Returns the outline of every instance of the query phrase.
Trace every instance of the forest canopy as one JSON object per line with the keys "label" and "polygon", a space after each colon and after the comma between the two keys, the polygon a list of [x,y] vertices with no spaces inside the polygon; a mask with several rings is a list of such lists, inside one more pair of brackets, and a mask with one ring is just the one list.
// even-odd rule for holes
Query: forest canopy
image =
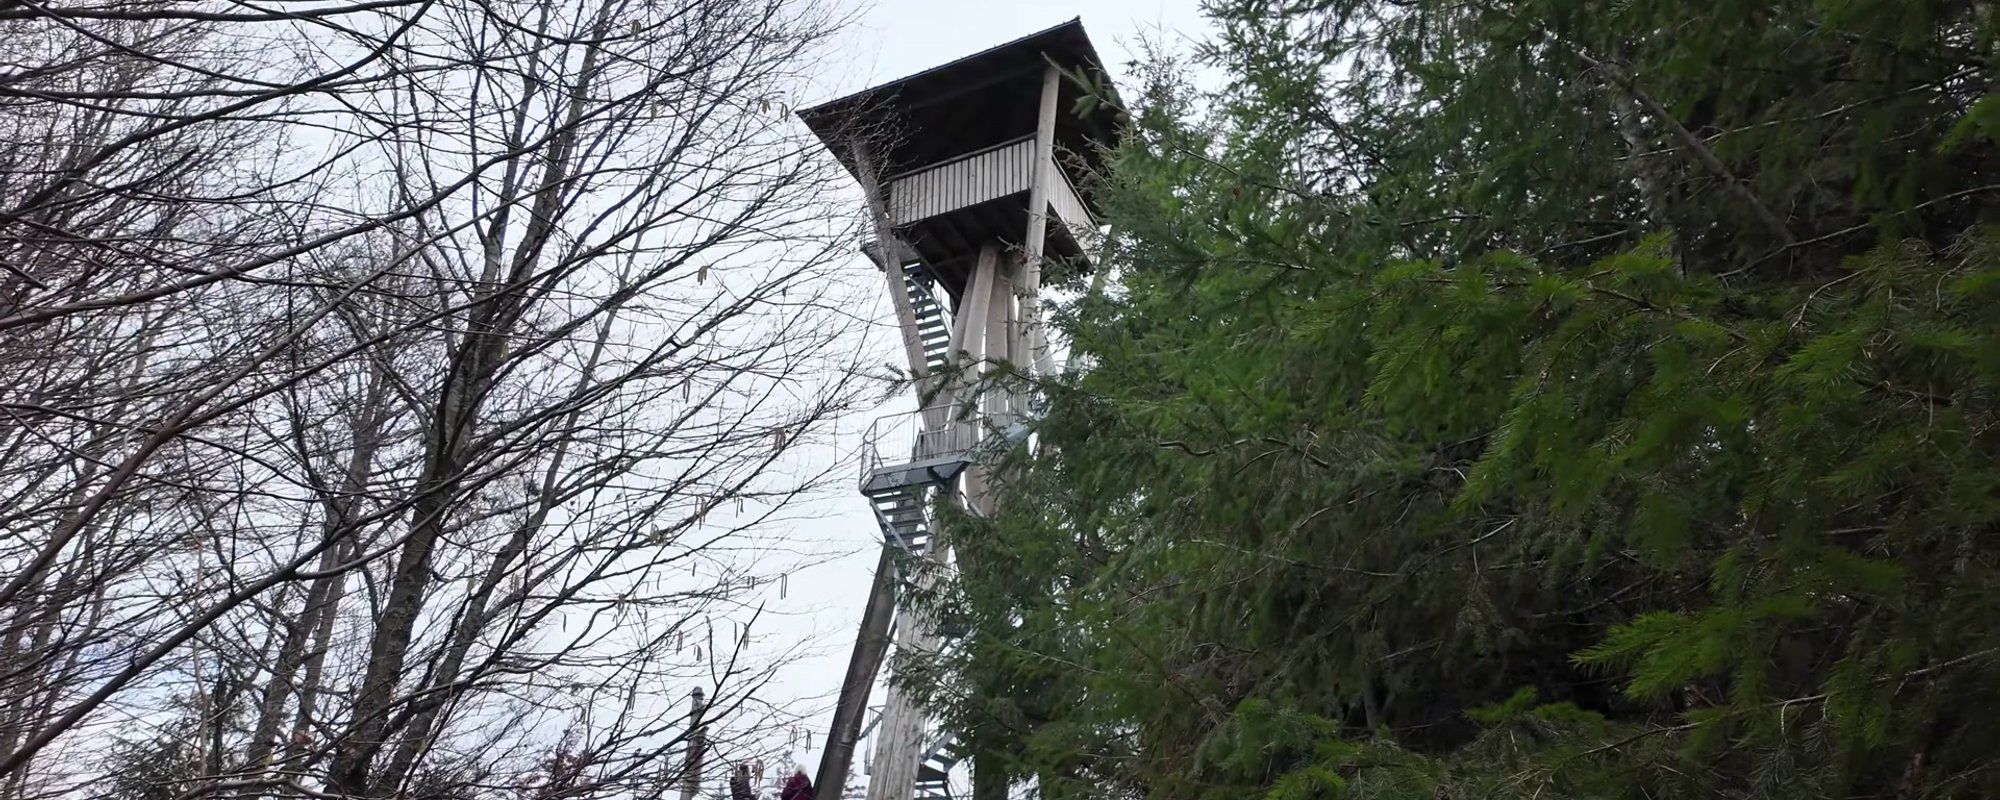
{"label": "forest canopy", "polygon": [[1046,798],[1641,797],[1966,798],[2000,795],[2000,732],[1989,721],[2000,695],[2000,439],[1995,430],[2000,370],[2000,234],[1989,211],[2000,184],[1993,8],[1978,3],[1896,0],[1696,4],[1672,0],[1215,0],[1216,34],[1191,63],[1155,60],[1124,93],[1133,125],[1098,186],[1113,235],[1097,272],[1070,275],[1078,299],[1057,309],[1074,368],[1044,382],[1038,452],[1004,462],[998,514],[952,520],[957,569],[932,601],[944,624],[967,634],[938,658],[901,666],[980,758],[979,797],[1032,781]]}

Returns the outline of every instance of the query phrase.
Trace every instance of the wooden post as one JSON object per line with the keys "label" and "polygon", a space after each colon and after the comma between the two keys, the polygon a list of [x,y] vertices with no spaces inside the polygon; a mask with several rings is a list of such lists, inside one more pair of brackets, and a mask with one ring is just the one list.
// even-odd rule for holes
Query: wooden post
{"label": "wooden post", "polygon": [[[1011,262],[1011,281],[1015,289],[1011,298],[1014,302],[1007,307],[1007,325],[1010,359],[1021,371],[1031,375],[1036,374],[1034,324],[1038,318],[1038,289],[1029,288],[1030,281],[1038,280],[1038,276],[1030,276],[1028,266],[1028,256]],[[1021,420],[1027,412],[1027,394],[1023,391],[1006,392],[1007,416],[1005,423],[1010,425]]]}
{"label": "wooden post", "polygon": [[822,755],[815,783],[816,796],[825,800],[841,800],[870,694],[890,644],[890,624],[894,614],[896,583],[893,547],[885,543],[878,561],[872,587],[852,656],[843,680],[825,750]]}
{"label": "wooden post", "polygon": [[[987,342],[990,335],[985,329],[987,310],[991,303],[993,276],[999,257],[999,247],[990,243],[983,246],[962,295],[952,326],[949,345],[951,384],[944,393],[957,415],[964,405],[977,402]],[[969,420],[953,420],[953,441],[959,447],[971,447],[978,441],[983,414]]]}
{"label": "wooden post", "polygon": [[[993,271],[985,327],[984,355],[988,358],[1018,362],[1020,357],[1015,310],[1016,290],[1015,262],[1011,253],[997,262]],[[1009,421],[1006,417],[1013,409],[1012,392],[988,392],[981,398],[983,414],[990,420],[1003,424]]]}
{"label": "wooden post", "polygon": [[[878,735],[877,757],[872,766],[867,800],[912,800],[918,766],[924,754],[925,713],[905,691],[890,683]],[[906,607],[897,615],[893,635],[896,646],[927,656],[937,653],[939,643],[928,615]],[[934,588],[937,569],[949,559],[948,546],[936,531],[913,578],[922,591]]]}
{"label": "wooden post", "polygon": [[[853,151],[856,173],[863,189],[876,236],[877,249],[898,318],[905,351],[921,402],[941,388],[929,371],[912,301],[905,282],[901,254],[905,249],[896,236],[888,210],[886,189],[879,182],[873,155],[857,140]],[[867,690],[859,685],[861,667],[869,667],[867,682],[871,684],[887,650],[892,644],[928,652],[936,650],[935,639],[917,613],[907,609],[896,615],[892,627],[885,613],[871,622],[891,629],[882,644],[884,654],[866,654],[860,641],[848,675],[858,683],[851,687],[844,681],[840,707],[848,707],[853,719],[840,721],[855,732],[845,743],[837,759],[831,745],[823,757],[821,779],[816,789],[836,799],[843,788],[859,719],[865,708]],[[924,716],[912,700],[893,684],[889,687],[877,750],[882,761],[872,768],[869,800],[909,800],[913,791],[917,760],[921,755]],[[879,598],[893,609],[895,592],[893,563],[877,571],[877,593],[871,595],[871,609]],[[946,411],[932,401],[925,406],[923,415],[925,430],[939,430],[949,422]],[[946,559],[946,545],[935,531],[924,559],[934,566]],[[828,764],[838,764],[839,783],[829,782]],[[919,571],[918,581],[926,581],[933,570]],[[962,341],[963,334],[954,329],[953,342]],[[864,637],[871,621],[864,619]],[[873,666],[858,663],[873,658]]]}
{"label": "wooden post", "polygon": [[1024,239],[1025,258],[1021,291],[1022,305],[1020,319],[1027,327],[1022,336],[1028,346],[1021,355],[1023,364],[1038,370],[1048,362],[1045,340],[1040,332],[1041,314],[1039,295],[1049,219],[1049,195],[1052,182],[1057,177],[1054,173],[1054,136],[1061,75],[1060,70],[1052,63],[1044,67],[1029,193],[1028,226]]}
{"label": "wooden post", "polygon": [[964,293],[951,333],[951,351],[954,359],[964,358],[974,363],[983,359],[988,333],[985,329],[987,310],[991,305],[991,296],[994,273],[998,266],[998,247],[990,243],[981,247],[975,267]]}
{"label": "wooden post", "polygon": [[705,702],[703,689],[697,687],[692,694],[689,719],[690,733],[687,743],[680,796],[681,800],[694,800],[700,788],[707,741],[704,718]]}
{"label": "wooden post", "polygon": [[[1004,302],[1008,299],[998,284],[1002,258],[997,245],[988,244],[982,247],[973,273],[965,290],[953,332],[954,351],[966,359],[961,371],[971,370],[970,381],[960,384],[971,396],[955,398],[959,401],[977,403],[980,416],[973,425],[983,425],[988,403],[981,394],[986,388],[978,385],[979,374],[990,355],[989,347],[1004,340],[1007,331],[992,325],[992,309],[996,301]],[[987,510],[980,500],[985,494],[985,468],[975,462],[965,472],[963,491],[968,506],[982,515]]]}

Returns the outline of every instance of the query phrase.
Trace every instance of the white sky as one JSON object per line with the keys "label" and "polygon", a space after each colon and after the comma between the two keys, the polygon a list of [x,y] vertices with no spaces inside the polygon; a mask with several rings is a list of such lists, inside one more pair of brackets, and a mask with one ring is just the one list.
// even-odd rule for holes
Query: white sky
{"label": "white sky", "polygon": [[809,100],[815,102],[908,75],[1079,17],[1099,51],[1119,77],[1141,37],[1165,38],[1172,44],[1200,32],[1205,23],[1198,11],[1199,0],[879,0],[861,9],[858,24],[847,31],[837,50],[854,74],[836,81],[826,96]]}
{"label": "white sky", "polygon": [[[1196,0],[882,0],[856,8],[857,21],[835,44],[829,70],[808,95],[794,99],[800,108],[929,68],[1080,16],[1089,35],[1117,78],[1123,77],[1143,38],[1158,41],[1179,49],[1205,29]],[[793,530],[787,538],[817,542],[844,555],[792,575],[786,598],[768,597],[769,609],[778,613],[768,634],[781,627],[813,640],[812,653],[785,666],[769,699],[798,703],[795,713],[809,713],[812,750],[795,753],[808,772],[814,770],[830,721],[830,709],[847,663],[874,566],[880,534],[864,500],[858,493],[824,502],[810,530]],[[893,343],[893,315],[884,296],[869,315],[879,323],[876,345]],[[842,434],[858,433],[870,420],[866,416],[840,422]],[[850,269],[874,273],[873,267],[857,255]],[[878,686],[869,703],[879,705],[883,698]],[[895,349],[879,347],[885,364]]]}

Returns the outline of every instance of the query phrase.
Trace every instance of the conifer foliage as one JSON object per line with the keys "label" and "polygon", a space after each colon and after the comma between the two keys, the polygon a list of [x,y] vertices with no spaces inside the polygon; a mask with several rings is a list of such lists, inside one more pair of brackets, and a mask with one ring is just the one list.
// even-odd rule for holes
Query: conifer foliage
{"label": "conifer foliage", "polygon": [[1716,4],[1663,0],[1216,0],[1217,35],[1200,58],[1227,78],[1223,92],[1198,92],[1172,64],[1154,64],[1126,95],[1134,123],[1101,187],[1114,237],[1096,275],[1074,275],[1081,300],[1058,311],[1079,368],[1047,383],[1036,454],[1014,453],[997,514],[951,521],[959,569],[935,601],[947,624],[968,632],[922,683],[990,769],[1053,798],[1215,799],[1581,797],[1961,798],[2000,796],[2000,371],[2000,157],[1994,9],[1944,0],[1832,0]]}

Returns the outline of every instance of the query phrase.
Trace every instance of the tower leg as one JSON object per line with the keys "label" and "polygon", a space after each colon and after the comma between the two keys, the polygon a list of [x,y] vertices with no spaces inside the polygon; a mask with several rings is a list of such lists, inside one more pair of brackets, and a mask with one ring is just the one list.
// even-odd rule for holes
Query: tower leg
{"label": "tower leg", "polygon": [[[911,698],[892,682],[888,688],[882,722],[878,730],[879,742],[871,769],[867,800],[911,800],[914,791],[918,761],[921,757],[924,728],[924,714]],[[922,636],[910,614],[900,615],[895,627],[898,640],[908,643]]]}
{"label": "tower leg", "polygon": [[894,612],[896,581],[893,548],[885,543],[879,558],[871,591],[849,666],[843,680],[826,746],[821,759],[815,783],[818,797],[827,800],[841,800],[851,766],[854,747],[859,737],[870,693],[890,644],[890,625]]}
{"label": "tower leg", "polygon": [[1018,357],[1021,364],[1039,373],[1048,371],[1051,362],[1041,324],[1040,289],[1049,220],[1049,194],[1055,177],[1054,138],[1061,71],[1051,63],[1044,69],[1029,197],[1028,229],[1025,233],[1020,318],[1025,325],[1020,338],[1026,345]]}
{"label": "tower leg", "polygon": [[[926,714],[913,698],[892,680],[888,688],[876,758],[872,766],[867,800],[912,800],[918,767],[924,754]],[[905,606],[897,615],[894,627],[894,643],[896,648],[922,656],[938,652],[939,643],[928,615],[917,609]],[[912,579],[928,590],[935,581],[938,569],[949,560],[949,548],[941,535],[934,534]]]}

